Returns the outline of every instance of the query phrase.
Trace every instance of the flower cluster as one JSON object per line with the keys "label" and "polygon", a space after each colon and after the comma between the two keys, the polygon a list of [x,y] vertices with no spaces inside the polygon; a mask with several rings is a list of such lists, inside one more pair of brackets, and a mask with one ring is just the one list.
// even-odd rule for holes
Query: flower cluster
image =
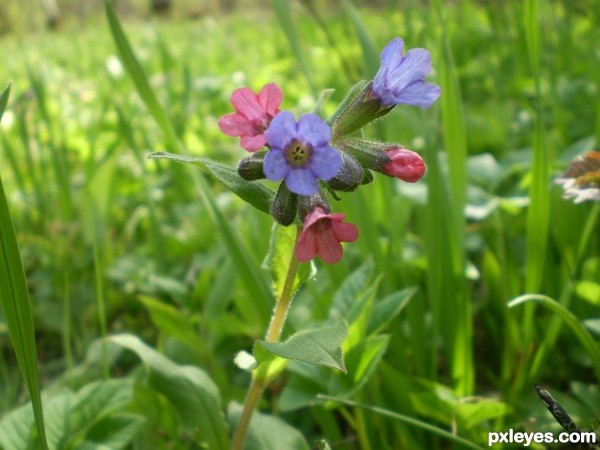
{"label": "flower cluster", "polygon": [[359,82],[350,91],[333,116],[325,120],[313,113],[302,114],[297,120],[293,113],[279,109],[283,99],[283,91],[274,83],[266,84],[257,95],[246,87],[235,90],[230,99],[236,112],[224,116],[217,122],[222,132],[230,136],[241,137],[240,146],[253,154],[240,162],[238,173],[245,180],[252,181],[264,178],[281,182],[270,211],[277,223],[288,226],[298,219],[304,223],[296,248],[296,257],[303,263],[318,255],[326,263],[337,263],[343,255],[342,242],[353,242],[359,237],[356,225],[344,222],[344,214],[332,212],[331,207],[325,196],[325,190],[333,194],[337,191],[349,192],[372,181],[374,171],[409,182],[417,182],[425,173],[425,164],[418,154],[399,145],[362,139],[355,133],[365,125],[387,114],[399,103],[427,108],[440,96],[440,88],[423,80],[431,70],[431,56],[425,49],[411,49],[404,55],[402,38],[394,38],[381,52],[381,65],[373,80]]}

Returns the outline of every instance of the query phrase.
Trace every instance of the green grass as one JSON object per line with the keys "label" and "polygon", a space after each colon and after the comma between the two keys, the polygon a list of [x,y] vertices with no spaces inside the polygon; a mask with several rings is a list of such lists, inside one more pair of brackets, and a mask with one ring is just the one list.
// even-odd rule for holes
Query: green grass
{"label": "green grass", "polygon": [[[30,295],[42,384],[50,398],[66,386],[74,391],[105,376],[135,378],[136,390],[125,412],[147,419],[126,449],[194,448],[178,422],[177,412],[145,379],[136,360],[96,341],[103,333],[132,332],[178,364],[198,365],[216,382],[223,405],[243,399],[249,377],[232,364],[233,356],[262,336],[271,307],[267,272],[259,269],[268,249],[272,219],[241,201],[197,168],[145,157],[152,152],[165,151],[208,158],[233,167],[247,153],[216,127],[219,116],[230,111],[229,94],[241,84],[257,89],[273,80],[285,91],[284,107],[298,113],[312,110],[320,89],[337,89],[324,108],[330,114],[353,83],[376,73],[379,50],[395,35],[403,36],[407,47],[426,47],[433,55],[432,81],[442,86],[442,98],[428,111],[404,105],[365,130],[366,137],[400,143],[424,155],[429,170],[422,181],[412,186],[381,177],[332,204],[362,231],[358,242],[346,245],[344,259],[336,266],[318,265],[318,275],[295,298],[284,336],[330,317],[330,307],[348,295],[347,304],[380,305],[406,287],[418,287],[415,295],[378,335],[365,335],[364,355],[372,351],[373,371],[350,396],[353,377],[327,374],[328,385],[314,387],[305,368],[292,365],[267,393],[259,410],[276,414],[311,440],[325,437],[334,449],[461,448],[461,438],[483,448],[489,430],[557,430],[531,384],[538,381],[558,398],[582,429],[600,417],[598,386],[600,243],[598,206],[567,203],[552,182],[572,157],[594,148],[600,131],[600,61],[594,57],[600,32],[593,2],[517,1],[500,3],[465,0],[453,3],[438,1],[426,8],[420,1],[391,2],[370,8],[348,2],[332,7],[317,1],[314,9],[276,0],[263,11],[255,8],[189,21],[123,21],[123,30],[140,64],[136,65],[126,46],[115,47],[108,23],[99,16],[83,29],[69,26],[55,33],[4,37],[0,42],[0,84],[12,83],[11,98],[0,127],[0,173],[14,223]],[[16,384],[18,367],[6,326],[12,320],[6,310],[0,318],[0,391],[0,417],[27,401],[26,392]],[[300,410],[289,407],[304,391],[345,398],[345,404],[317,400]],[[361,367],[355,353],[347,367]],[[389,338],[380,359],[375,349]],[[529,298],[529,304],[509,309],[514,304]],[[458,439],[446,440],[452,429]]]}

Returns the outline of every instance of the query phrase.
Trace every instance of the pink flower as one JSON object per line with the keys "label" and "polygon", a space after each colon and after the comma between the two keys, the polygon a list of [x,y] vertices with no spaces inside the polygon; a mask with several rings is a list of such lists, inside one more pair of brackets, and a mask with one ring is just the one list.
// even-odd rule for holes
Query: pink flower
{"label": "pink flower", "polygon": [[410,150],[397,147],[385,151],[392,161],[382,166],[383,171],[388,175],[392,176],[411,183],[418,181],[422,177],[425,172],[425,165],[423,160],[420,155]]}
{"label": "pink flower", "polygon": [[318,254],[325,263],[334,264],[339,262],[343,255],[343,249],[340,242],[354,242],[358,237],[358,228],[353,224],[343,222],[345,215],[341,213],[331,214],[327,214],[321,207],[317,207],[307,215],[304,222],[304,226],[299,238],[296,248],[296,257],[301,262],[306,262],[312,259]]}
{"label": "pink flower", "polygon": [[237,112],[224,115],[218,121],[219,127],[224,134],[235,137],[241,137],[240,146],[249,152],[255,152],[266,144],[264,133],[273,118],[280,112],[279,108],[283,98],[283,93],[280,87],[274,83],[267,83],[257,95],[247,87],[236,89],[231,96],[231,102]]}

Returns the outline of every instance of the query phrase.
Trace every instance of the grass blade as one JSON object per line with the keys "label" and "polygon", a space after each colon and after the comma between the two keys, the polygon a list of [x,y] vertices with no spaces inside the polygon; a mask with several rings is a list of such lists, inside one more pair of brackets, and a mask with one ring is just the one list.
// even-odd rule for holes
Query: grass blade
{"label": "grass blade", "polygon": [[379,67],[379,52],[376,47],[361,18],[360,14],[358,13],[350,0],[346,0],[343,4],[347,14],[352,22],[357,33],[362,50],[366,74],[371,77],[375,75]]}
{"label": "grass blade", "polygon": [[290,2],[287,0],[272,0],[273,7],[280,25],[289,43],[295,58],[301,71],[306,78],[312,92],[315,97],[317,92],[312,76],[303,54],[300,44],[301,40],[296,30],[295,24],[292,18],[290,8]]}
{"label": "grass blade", "polygon": [[0,120],[1,120],[7,105],[9,97],[10,91],[10,85],[4,89],[0,95]]}
{"label": "grass blade", "polygon": [[[261,271],[259,267],[234,231],[227,218],[225,218],[215,202],[213,194],[208,183],[201,176],[192,176],[192,180],[199,191],[215,227],[221,234],[229,254],[236,265],[236,268],[248,290],[259,300],[253,304],[259,309],[260,315],[264,322],[268,321],[273,297],[265,273]],[[123,64],[134,83],[137,91],[164,134],[167,147],[181,152],[184,148],[178,138],[170,121],[151,88],[143,71],[125,35],[117,17],[110,3],[106,1],[105,6],[108,21]],[[176,178],[187,180],[188,177],[181,176]]]}
{"label": "grass blade", "polygon": [[469,448],[479,450],[483,450],[484,448],[441,428],[429,424],[429,423],[385,409],[368,405],[360,404],[349,400],[323,395],[318,395],[319,399],[337,402],[346,405],[367,410],[372,412],[407,424],[430,432],[451,441]]}
{"label": "grass blade", "polygon": [[510,309],[521,304],[540,303],[558,315],[568,326],[588,353],[591,359],[598,378],[600,380],[600,350],[593,338],[584,326],[580,322],[576,316],[559,303],[548,296],[536,294],[527,294],[516,298],[507,304]]}
{"label": "grass blade", "polygon": [[[533,149],[531,175],[531,182],[529,190],[529,206],[527,216],[526,234],[525,291],[529,293],[539,292],[542,285],[546,257],[550,214],[549,169],[549,159],[544,137],[541,89],[541,68],[539,16],[538,0],[527,0],[524,5],[524,28],[528,58],[535,85],[535,127],[533,139]],[[525,307],[523,321],[524,338],[526,345],[534,340],[534,304],[529,303]],[[532,379],[522,376],[517,384],[517,391],[529,383]]]}
{"label": "grass blade", "polygon": [[139,95],[164,134],[167,146],[172,149],[180,149],[178,138],[172,125],[165,111],[160,104],[150,86],[147,78],[139,62],[135,56],[132,49],[110,2],[106,0],[105,5],[105,10],[111,32],[119,53],[121,61],[134,84]]}
{"label": "grass blade", "polygon": [[[2,308],[19,367],[28,389],[32,402],[39,440],[43,449],[48,449],[44,424],[37,359],[32,311],[20,254],[13,222],[10,213],[2,182],[0,176],[0,304]],[[0,95],[0,120],[6,107],[10,89],[10,85]]]}
{"label": "grass blade", "polygon": [[545,263],[550,210],[549,180],[549,160],[545,143],[543,129],[543,118],[541,102],[540,33],[538,21],[539,13],[537,0],[527,0],[525,4],[525,32],[527,43],[529,59],[535,83],[536,101],[535,105],[536,114],[535,131],[533,147],[532,174],[530,193],[530,204],[527,219],[527,225],[526,292],[534,292],[539,290],[542,280]]}
{"label": "grass blade", "polygon": [[[446,152],[448,164],[448,175],[446,176],[437,150],[432,150],[429,162],[429,185],[430,192],[428,202],[429,218],[428,225],[429,259],[431,266],[429,281],[434,309],[437,313],[437,326],[444,336],[444,341],[449,343],[446,351],[452,364],[451,369],[457,395],[467,395],[472,394],[475,380],[472,345],[473,331],[471,308],[465,274],[466,261],[465,252],[465,217],[463,213],[466,201],[466,169],[467,147],[465,122],[460,89],[449,41],[442,3],[438,0],[435,4],[435,11],[442,30],[441,49],[442,58],[435,66],[439,67],[442,93],[440,100],[443,132],[443,146]],[[452,304],[448,300],[448,292],[452,292]]]}

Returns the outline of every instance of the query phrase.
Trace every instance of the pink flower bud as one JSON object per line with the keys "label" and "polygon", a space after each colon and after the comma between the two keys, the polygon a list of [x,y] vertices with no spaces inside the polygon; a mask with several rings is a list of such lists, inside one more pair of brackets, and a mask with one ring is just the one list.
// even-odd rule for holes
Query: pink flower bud
{"label": "pink flower bud", "polygon": [[408,182],[416,182],[422,177],[426,169],[424,162],[420,155],[410,150],[399,148],[393,148],[385,151],[392,161],[382,166],[383,171],[388,175],[395,177]]}

